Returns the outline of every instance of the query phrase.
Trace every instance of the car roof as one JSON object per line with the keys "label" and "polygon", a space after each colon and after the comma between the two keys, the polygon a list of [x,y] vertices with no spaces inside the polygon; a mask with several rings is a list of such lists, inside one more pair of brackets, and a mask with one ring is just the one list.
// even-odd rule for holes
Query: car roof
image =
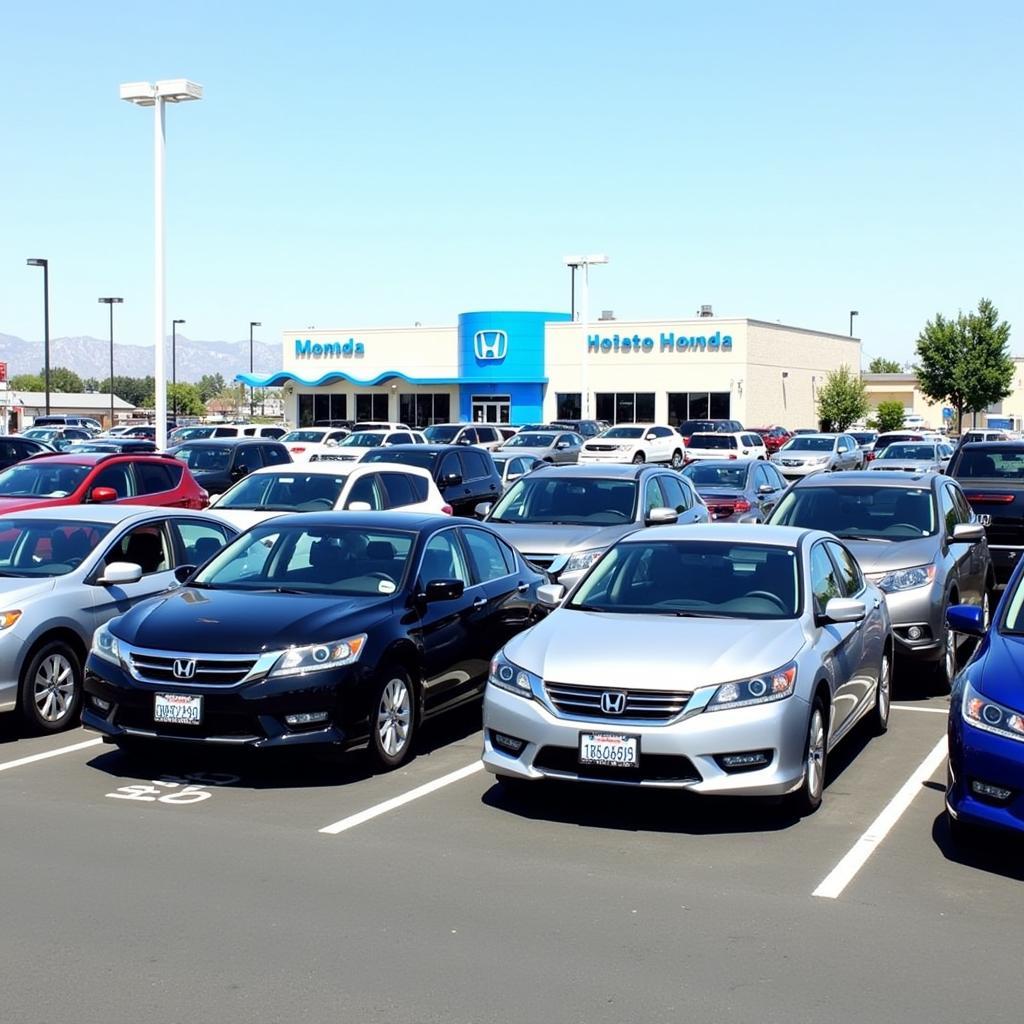
{"label": "car roof", "polygon": [[796,546],[806,537],[819,535],[825,537],[832,536],[822,531],[792,526],[770,526],[762,524],[735,524],[721,523],[710,527],[706,524],[662,525],[652,529],[639,530],[624,537],[620,543],[642,542],[653,539],[675,541],[697,540],[728,544],[733,543],[754,543],[784,546]]}
{"label": "car roof", "polygon": [[[379,462],[363,463],[330,460],[324,461],[291,463],[262,467],[250,473],[249,476],[292,474],[298,473],[329,476],[333,475],[358,476],[373,472],[411,473],[422,476],[426,479],[433,480],[430,472],[422,467],[397,463]],[[405,446],[422,448],[424,446]]]}
{"label": "car roof", "polygon": [[328,512],[290,513],[285,516],[276,517],[263,525],[306,527],[331,526],[352,526],[376,529],[413,530],[435,529],[447,526],[483,526],[479,522],[468,520],[458,520],[449,515],[417,512],[384,511],[358,512],[347,510],[337,510]]}
{"label": "car roof", "polygon": [[109,453],[74,453],[70,454],[60,453],[55,454],[43,453],[32,457],[31,464],[50,463],[93,466],[101,462],[120,460],[135,460],[156,461],[166,464],[169,457],[165,454],[154,452],[147,453],[137,452],[111,452]]}
{"label": "car roof", "polygon": [[943,475],[931,472],[924,473],[895,471],[873,472],[866,470],[857,470],[815,474],[797,480],[793,486],[802,489],[810,487],[849,486],[913,487],[932,486],[935,482],[948,478]]}
{"label": "car roof", "polygon": [[[170,514],[207,517],[208,513],[184,509],[159,506],[147,506],[112,503],[77,505],[49,506],[37,509],[29,508],[0,515],[4,521],[21,519],[40,520],[54,520],[68,523],[79,522],[88,522],[110,524],[117,524],[135,517],[142,517],[161,512]],[[226,521],[218,519],[218,523]]]}
{"label": "car roof", "polygon": [[280,443],[277,439],[260,437],[245,436],[243,437],[199,438],[187,440],[168,450],[172,452],[185,448],[220,447],[225,445],[232,446],[238,446],[255,443],[266,444]]}
{"label": "car roof", "polygon": [[648,464],[618,463],[601,464],[597,463],[584,463],[545,467],[544,477],[569,477],[623,479],[635,479],[645,472],[657,471],[675,473],[665,467]]}
{"label": "car roof", "polygon": [[793,435],[803,440],[812,439],[826,439],[833,440],[841,435],[837,432],[815,432],[813,433],[809,433]]}

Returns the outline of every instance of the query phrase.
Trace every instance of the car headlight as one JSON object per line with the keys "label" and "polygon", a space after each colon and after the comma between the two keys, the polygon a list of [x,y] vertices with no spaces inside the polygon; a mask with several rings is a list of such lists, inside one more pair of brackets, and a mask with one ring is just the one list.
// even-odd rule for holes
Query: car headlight
{"label": "car headlight", "polygon": [[366,633],[322,644],[315,644],[291,648],[283,653],[268,674],[271,677],[303,675],[323,670],[341,667],[353,664],[359,659],[367,638]]}
{"label": "car headlight", "polygon": [[0,632],[8,629],[15,625],[20,618],[22,613],[19,609],[0,612]]}
{"label": "car headlight", "polygon": [[934,563],[920,566],[891,571],[878,578],[876,585],[885,593],[900,592],[930,585],[934,581],[936,570]]}
{"label": "car headlight", "polygon": [[708,711],[717,711],[772,702],[790,697],[795,692],[796,664],[792,662],[775,671],[743,680],[720,685],[704,709]]}
{"label": "car headlight", "polygon": [[1024,742],[1024,714],[1006,707],[981,695],[968,681],[964,687],[962,706],[962,717],[969,725],[991,733]]}
{"label": "car headlight", "polygon": [[115,664],[121,664],[118,638],[111,632],[108,625],[104,624],[97,629],[93,637],[92,652],[98,656]]}
{"label": "car headlight", "polygon": [[605,549],[590,549],[575,552],[571,554],[562,570],[564,572],[573,572],[585,570],[595,563],[602,555]]}
{"label": "car headlight", "polygon": [[538,677],[510,661],[500,652],[491,660],[489,675],[489,682],[495,686],[502,689],[528,699],[534,699],[535,692],[539,692],[541,681]]}
{"label": "car headlight", "polygon": [[813,459],[813,463],[818,465],[822,465],[826,463],[830,460],[830,456],[820,456]]}

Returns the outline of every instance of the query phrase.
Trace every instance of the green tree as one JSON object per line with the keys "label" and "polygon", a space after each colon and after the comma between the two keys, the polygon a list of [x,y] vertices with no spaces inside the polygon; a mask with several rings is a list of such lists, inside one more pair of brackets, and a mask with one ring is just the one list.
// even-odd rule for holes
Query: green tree
{"label": "green tree", "polygon": [[897,430],[903,427],[905,412],[903,404],[898,401],[884,401],[879,403],[875,414],[874,421],[875,428],[881,433]]}
{"label": "green tree", "polygon": [[9,387],[14,390],[33,392],[42,392],[45,386],[42,374],[19,374],[10,378],[9,383]]}
{"label": "green tree", "polygon": [[[155,404],[155,384],[153,376],[138,378],[115,375],[113,379],[113,392],[115,396],[120,398],[137,408],[152,408]],[[111,390],[109,377],[99,382],[98,391],[109,394]]]}
{"label": "green tree", "polygon": [[1009,351],[1010,326],[1006,321],[999,322],[998,311],[989,299],[979,300],[977,312],[959,313],[955,319],[947,319],[941,314],[927,322],[917,341],[918,364],[916,370],[921,391],[934,401],[946,402],[957,410],[957,430],[962,430],[963,412],[980,411],[1011,393],[1014,367]]}
{"label": "green tree", "polygon": [[902,372],[902,366],[897,361],[883,357],[874,357],[869,364],[869,372],[874,373],[898,373]]}
{"label": "green tree", "polygon": [[[76,373],[64,367],[53,366],[50,370],[50,391],[54,393],[61,393],[82,392],[84,388],[82,380]],[[44,370],[40,369],[39,374],[20,374],[11,378],[10,385],[13,389],[27,391],[44,391],[45,387]]]}
{"label": "green tree", "polygon": [[844,431],[853,423],[866,415],[869,405],[864,385],[859,374],[851,371],[845,364],[837,370],[829,373],[818,395],[818,414],[822,429],[830,431]]}
{"label": "green tree", "polygon": [[201,397],[204,403],[217,396],[224,391],[227,385],[222,375],[219,373],[215,374],[204,374],[200,379],[197,386]]}
{"label": "green tree", "polygon": [[202,416],[205,412],[205,404],[201,398],[198,386],[190,383],[179,383],[167,386],[167,407],[169,411],[176,409],[177,414],[187,416]]}

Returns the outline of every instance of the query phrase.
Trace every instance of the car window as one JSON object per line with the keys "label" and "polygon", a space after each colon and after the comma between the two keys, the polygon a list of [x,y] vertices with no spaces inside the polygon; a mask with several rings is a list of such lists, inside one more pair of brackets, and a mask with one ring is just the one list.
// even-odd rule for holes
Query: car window
{"label": "car window", "polygon": [[259,451],[259,446],[255,445],[243,445],[235,452],[234,469],[241,469],[247,472],[252,472],[262,467],[262,462]]}
{"label": "car window", "polygon": [[764,485],[768,485],[774,487],[774,483],[770,478],[765,465],[758,464],[754,467],[753,474],[753,486],[756,489]]}
{"label": "car window", "polygon": [[201,565],[218,552],[230,538],[229,530],[219,524],[194,520],[180,520],[172,523],[172,529],[176,535],[183,560],[180,564],[193,565]]}
{"label": "car window", "polygon": [[811,580],[811,587],[817,614],[823,613],[830,598],[843,596],[837,571],[822,542],[812,548],[810,560]]}
{"label": "car window", "polygon": [[952,495],[957,511],[958,517],[958,521],[962,523],[969,523],[972,519],[972,511],[969,504],[961,490],[956,487],[950,486],[949,489]]}
{"label": "car window", "polygon": [[175,489],[180,481],[183,470],[182,465],[178,465],[143,462],[136,462],[134,466],[138,494],[150,494],[164,492]]}
{"label": "car window", "polygon": [[423,588],[430,581],[454,579],[461,580],[465,586],[471,586],[471,580],[462,550],[457,542],[455,530],[449,529],[438,533],[431,537],[424,550],[420,570],[420,583]]}
{"label": "car window", "polygon": [[271,445],[262,445],[261,448],[263,459],[265,465],[279,465],[288,464],[291,460],[287,449],[280,445],[275,444]]}
{"label": "car window", "polygon": [[845,597],[853,597],[859,594],[864,585],[862,576],[859,567],[848,551],[840,545],[834,542],[826,542],[826,546],[838,569],[840,581],[844,588]]}
{"label": "car window", "polygon": [[388,436],[385,443],[390,445],[401,444],[409,444],[413,443],[413,439],[409,433],[400,432],[398,433],[393,433]]}
{"label": "car window", "polygon": [[770,464],[766,464],[763,469],[773,487],[779,490],[785,489],[787,485],[784,479],[776,468]]}
{"label": "car window", "polygon": [[413,494],[415,502],[419,503],[428,501],[430,493],[430,485],[428,479],[419,475],[409,474],[405,474]]}
{"label": "car window", "polygon": [[504,554],[501,549],[502,545],[497,538],[483,530],[470,528],[461,530],[467,548],[475,582],[480,583],[503,578],[511,573]]}
{"label": "car window", "polygon": [[375,475],[378,479],[378,486],[383,488],[385,496],[385,509],[397,508],[413,504],[417,501],[410,483],[411,477],[403,473],[384,473]]}
{"label": "car window", "polygon": [[692,501],[689,490],[681,478],[665,475],[661,475],[658,479],[667,507],[674,508],[677,512],[681,513],[692,507]]}
{"label": "car window", "polygon": [[350,507],[353,502],[364,502],[368,504],[371,510],[379,510],[385,507],[385,498],[381,493],[377,483],[377,474],[368,474],[355,481],[346,500],[346,507]]}
{"label": "car window", "polygon": [[657,477],[652,476],[646,481],[644,491],[644,516],[647,517],[654,508],[666,506],[666,500],[662,491]]}
{"label": "car window", "polygon": [[443,458],[440,465],[438,479],[444,482],[447,477],[453,474],[461,476],[463,475],[462,467],[457,454],[453,452],[449,452]]}
{"label": "car window", "polygon": [[135,528],[122,535],[110,548],[105,558],[105,563],[109,565],[115,562],[125,562],[139,565],[144,576],[168,571],[172,564],[170,543],[164,524],[146,524]]}
{"label": "car window", "polygon": [[90,485],[90,490],[101,487],[112,488],[117,494],[118,500],[135,496],[135,485],[131,470],[131,464],[127,462],[113,464],[102,468],[93,479]]}
{"label": "car window", "polygon": [[945,486],[940,488],[939,495],[940,516],[945,524],[947,534],[951,535],[955,526],[959,521],[956,507],[951,493],[951,489]]}
{"label": "car window", "polygon": [[233,437],[238,436],[237,428],[227,427],[218,427],[213,432],[213,437]]}
{"label": "car window", "polygon": [[467,450],[460,454],[464,469],[464,480],[476,480],[490,476],[490,472],[486,456],[483,452]]}

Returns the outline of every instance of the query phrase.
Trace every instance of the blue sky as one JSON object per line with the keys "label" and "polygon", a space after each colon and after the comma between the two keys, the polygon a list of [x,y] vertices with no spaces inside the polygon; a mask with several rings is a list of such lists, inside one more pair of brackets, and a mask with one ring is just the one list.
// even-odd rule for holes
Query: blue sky
{"label": "blue sky", "polygon": [[119,82],[188,76],[206,87],[203,102],[168,108],[168,317],[185,317],[190,338],[246,338],[249,320],[263,321],[262,339],[276,342],[283,328],[449,323],[470,308],[567,309],[567,252],[606,251],[612,262],[592,272],[592,310],[611,308],[624,319],[687,316],[708,301],[716,310],[844,333],[853,307],[866,352],[908,360],[925,319],[991,297],[1011,324],[1024,322],[1021,47],[1024,7],[1019,3],[702,3],[678,2],[354,3],[179,2],[165,7],[56,1],[6,5],[0,54],[0,332],[41,338],[41,272],[25,267],[27,256],[51,259],[51,334],[106,334],[101,295],[119,295],[118,340],[150,342],[152,289],[152,114],[117,100]]}

